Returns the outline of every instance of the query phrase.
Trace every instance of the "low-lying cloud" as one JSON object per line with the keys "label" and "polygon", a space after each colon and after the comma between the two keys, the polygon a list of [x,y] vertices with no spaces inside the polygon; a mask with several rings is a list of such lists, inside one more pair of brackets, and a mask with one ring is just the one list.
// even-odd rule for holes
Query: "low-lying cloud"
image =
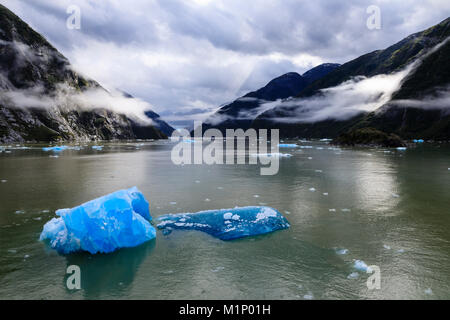
{"label": "low-lying cloud", "polygon": [[40,86],[36,86],[31,88],[20,90],[19,89],[2,91],[0,97],[0,103],[5,106],[26,109],[44,109],[49,110],[55,108],[66,111],[77,110],[90,111],[102,109],[125,115],[132,120],[137,121],[143,124],[152,124],[152,120],[145,115],[145,112],[151,110],[152,106],[148,103],[139,99],[126,97],[121,91],[107,91],[102,88],[93,88],[80,92],[66,85],[59,85],[55,91],[50,94],[46,94],[44,88]]}

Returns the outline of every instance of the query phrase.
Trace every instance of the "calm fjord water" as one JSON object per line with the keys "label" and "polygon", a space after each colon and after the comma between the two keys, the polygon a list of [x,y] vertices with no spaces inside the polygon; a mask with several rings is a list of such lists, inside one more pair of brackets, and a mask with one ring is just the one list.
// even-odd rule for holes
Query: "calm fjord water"
{"label": "calm fjord water", "polygon": [[[170,159],[171,143],[167,141],[107,144],[101,152],[89,149],[63,151],[57,159],[34,145],[29,149],[6,148],[10,153],[0,152],[0,215],[0,299],[129,299],[446,299],[450,298],[450,147],[442,145],[421,145],[403,152],[380,149],[334,149],[321,142],[301,143],[313,149],[282,149],[294,157],[280,159],[280,172],[274,176],[260,176],[259,166],[237,165],[207,166],[174,166]],[[78,254],[69,256],[60,256],[38,240],[43,225],[54,216],[55,210],[74,206],[111,192],[137,185],[151,203],[151,213],[154,218],[164,214],[253,205],[266,205],[278,209],[291,223],[290,229],[263,236],[230,242],[224,242],[197,231],[176,231],[165,237],[159,230],[156,240],[136,248],[123,250],[107,255]],[[367,290],[367,274],[360,272],[356,280],[347,277],[356,271],[352,265],[356,259],[381,267],[381,290]],[[65,288],[66,268],[72,264],[80,265],[82,274],[82,290],[72,292]],[[338,249],[348,249],[348,254],[337,254]]]}

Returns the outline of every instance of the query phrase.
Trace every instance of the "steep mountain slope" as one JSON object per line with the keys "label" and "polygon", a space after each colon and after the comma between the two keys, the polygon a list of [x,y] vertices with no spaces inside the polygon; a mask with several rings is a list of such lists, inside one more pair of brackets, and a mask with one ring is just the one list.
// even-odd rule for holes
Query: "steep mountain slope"
{"label": "steep mountain slope", "polygon": [[382,130],[388,133],[396,133],[404,137],[410,137],[427,132],[429,138],[449,138],[448,127],[448,121],[445,109],[436,110],[418,109],[401,107],[393,101],[388,103],[378,110],[369,114],[362,113],[340,120],[335,117],[315,122],[299,122],[291,121],[292,114],[301,114],[304,110],[307,98],[321,97],[324,89],[338,86],[345,82],[360,76],[369,77],[386,74],[393,74],[402,70],[413,62],[418,60],[418,66],[412,70],[402,82],[399,89],[391,95],[393,100],[403,99],[415,99],[436,92],[436,87],[448,92],[449,74],[448,43],[442,46],[431,54],[427,54],[431,49],[444,42],[450,35],[450,17],[435,26],[424,31],[412,35],[384,50],[379,50],[362,56],[345,64],[307,87],[298,96],[296,106],[279,106],[267,111],[256,118],[252,124],[253,128],[279,128],[281,136],[290,137],[308,137],[312,138],[335,137],[353,128],[372,127]]}
{"label": "steep mountain slope", "polygon": [[29,27],[26,23],[5,7],[0,4],[0,142],[28,141],[77,140],[97,140],[151,138],[167,138],[163,133],[148,121],[118,113],[107,107],[101,107],[92,99],[92,92],[109,97],[109,93],[96,82],[82,77],[73,70],[68,60],[39,34]]}
{"label": "steep mountain slope", "polygon": [[251,92],[229,104],[223,107],[214,115],[205,121],[204,130],[211,128],[217,128],[223,131],[227,129],[236,129],[238,128],[247,129],[259,113],[263,112],[266,104],[280,99],[284,99],[295,96],[310,84],[324,76],[340,66],[337,64],[327,63],[318,66],[306,72],[303,76],[293,72],[285,74],[272,80],[264,87],[256,91]]}
{"label": "steep mountain slope", "polygon": [[408,139],[420,137],[425,139],[444,140],[450,140],[450,41],[447,41],[443,46],[425,58],[417,68],[406,77],[401,87],[393,96],[391,101],[375,112],[371,113],[354,126],[358,128],[363,127],[373,127],[388,133],[394,133]]}

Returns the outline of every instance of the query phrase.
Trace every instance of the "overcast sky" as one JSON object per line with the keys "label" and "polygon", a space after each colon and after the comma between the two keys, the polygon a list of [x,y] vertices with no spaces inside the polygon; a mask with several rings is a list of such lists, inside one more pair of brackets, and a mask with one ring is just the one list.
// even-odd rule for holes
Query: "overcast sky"
{"label": "overcast sky", "polygon": [[[202,118],[219,106],[262,86],[275,77],[291,71],[302,73],[323,62],[343,63],[371,51],[384,48],[411,34],[427,28],[450,16],[450,0],[444,0],[354,0],[350,1],[332,0],[128,0],[0,0],[2,4],[8,7],[44,36],[71,61],[78,71],[98,81],[107,88],[119,88],[154,105],[154,110],[172,121],[181,118]],[[71,30],[66,27],[67,9],[73,3],[81,8],[81,30]],[[369,30],[366,25],[369,15],[366,11],[370,5],[377,5],[381,10],[381,30]]]}

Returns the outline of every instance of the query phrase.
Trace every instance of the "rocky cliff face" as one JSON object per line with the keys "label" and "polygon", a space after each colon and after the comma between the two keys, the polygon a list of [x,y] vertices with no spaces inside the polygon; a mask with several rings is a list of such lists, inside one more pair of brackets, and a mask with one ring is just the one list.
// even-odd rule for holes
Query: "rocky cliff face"
{"label": "rocky cliff face", "polygon": [[96,82],[80,75],[74,71],[68,60],[40,35],[32,29],[22,20],[4,6],[0,5],[0,143],[31,141],[79,140],[102,140],[148,138],[160,139],[166,137],[151,120],[130,116],[131,112],[126,115],[114,111],[106,105],[99,103],[92,97],[94,92],[106,95],[111,95]]}

